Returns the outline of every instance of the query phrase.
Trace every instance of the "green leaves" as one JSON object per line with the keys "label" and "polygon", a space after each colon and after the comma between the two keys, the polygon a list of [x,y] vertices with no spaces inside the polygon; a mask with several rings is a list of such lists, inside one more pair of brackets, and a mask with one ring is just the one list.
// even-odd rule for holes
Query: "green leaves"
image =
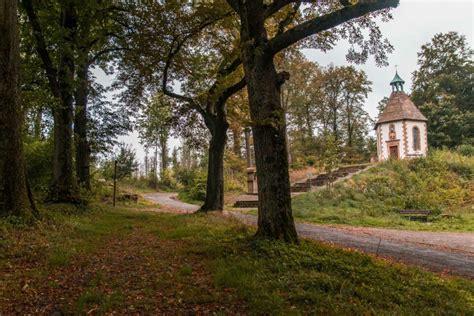
{"label": "green leaves", "polygon": [[473,142],[474,136],[474,83],[473,79],[474,65],[472,58],[474,52],[469,46],[464,36],[454,32],[436,34],[430,43],[423,45],[418,55],[418,61],[419,69],[413,73],[413,91],[412,98],[414,102],[428,119],[428,141],[431,146],[438,147],[446,146],[452,148],[461,144],[469,144]]}

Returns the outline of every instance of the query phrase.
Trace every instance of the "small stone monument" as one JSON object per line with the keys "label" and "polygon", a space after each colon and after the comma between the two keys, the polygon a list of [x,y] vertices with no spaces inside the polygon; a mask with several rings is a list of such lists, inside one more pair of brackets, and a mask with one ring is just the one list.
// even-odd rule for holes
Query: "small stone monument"
{"label": "small stone monument", "polygon": [[255,194],[258,192],[257,181],[256,170],[254,167],[251,167],[247,168],[247,178],[248,190],[248,194]]}

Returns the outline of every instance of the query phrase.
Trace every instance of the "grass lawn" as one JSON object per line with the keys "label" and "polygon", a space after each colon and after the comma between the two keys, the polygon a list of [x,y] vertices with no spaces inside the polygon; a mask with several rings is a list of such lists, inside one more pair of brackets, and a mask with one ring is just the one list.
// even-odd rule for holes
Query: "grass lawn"
{"label": "grass lawn", "polygon": [[[322,200],[320,196],[328,193],[311,193],[298,196],[293,198],[293,215],[298,220],[320,224],[339,224],[355,226],[380,227],[410,230],[474,232],[474,211],[467,208],[458,212],[450,218],[444,218],[440,216],[430,216],[427,222],[414,220],[410,220],[399,215],[397,211],[388,210],[381,200],[378,207],[374,207],[373,203],[365,206],[365,202],[356,199],[343,199],[331,198]],[[256,210],[251,213],[256,214]]]}
{"label": "grass lawn", "polygon": [[0,220],[0,314],[48,314],[54,311],[79,314],[188,314],[295,314],[368,315],[372,314],[409,315],[472,315],[474,311],[474,282],[459,278],[443,277],[431,273],[376,259],[359,253],[340,250],[305,240],[299,246],[252,240],[253,230],[220,215],[179,215],[154,213],[122,207],[116,209],[100,206],[66,212],[67,206],[57,206],[45,211],[45,219],[32,227]]}

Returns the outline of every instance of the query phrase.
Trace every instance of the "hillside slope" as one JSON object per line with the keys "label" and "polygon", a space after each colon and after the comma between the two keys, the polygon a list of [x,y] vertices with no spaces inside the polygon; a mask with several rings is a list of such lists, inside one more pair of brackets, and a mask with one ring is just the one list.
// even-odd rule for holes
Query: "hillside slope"
{"label": "hillside slope", "polygon": [[[415,159],[407,161],[392,161],[384,162],[343,182],[336,184],[333,189],[302,195],[294,199],[294,217],[313,222],[373,226],[383,226],[405,228],[440,230],[455,230],[474,231],[474,157],[463,156],[455,152],[443,151],[433,151],[427,158]],[[400,209],[419,209],[428,210],[432,213],[427,223],[421,223],[407,220],[398,214]]]}

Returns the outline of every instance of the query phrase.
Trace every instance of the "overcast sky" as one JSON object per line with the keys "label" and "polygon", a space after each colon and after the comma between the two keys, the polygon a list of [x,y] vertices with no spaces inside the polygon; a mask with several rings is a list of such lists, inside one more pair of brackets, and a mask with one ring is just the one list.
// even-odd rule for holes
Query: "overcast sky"
{"label": "overcast sky", "polygon": [[[392,11],[393,19],[387,23],[379,23],[383,35],[389,39],[396,50],[389,57],[389,67],[377,67],[373,59],[369,59],[366,64],[355,66],[366,71],[369,80],[372,81],[372,91],[367,100],[365,108],[374,119],[377,115],[376,105],[385,96],[389,96],[391,89],[389,84],[395,73],[395,65],[398,65],[398,73],[406,81],[405,88],[406,93],[411,93],[411,74],[417,67],[417,54],[423,44],[428,43],[435,34],[442,32],[456,31],[466,36],[468,43],[473,47],[474,27],[473,21],[474,9],[474,0],[450,0],[440,1],[418,0],[401,0],[398,8]],[[341,43],[332,50],[326,53],[315,50],[304,50],[305,55],[311,60],[316,62],[325,67],[331,63],[337,66],[348,64],[345,58],[348,47],[347,43]],[[136,132],[126,137],[122,137],[121,141],[131,144],[137,151],[137,157],[142,161],[144,153],[141,147]],[[172,140],[170,145],[177,146],[177,140]]]}

